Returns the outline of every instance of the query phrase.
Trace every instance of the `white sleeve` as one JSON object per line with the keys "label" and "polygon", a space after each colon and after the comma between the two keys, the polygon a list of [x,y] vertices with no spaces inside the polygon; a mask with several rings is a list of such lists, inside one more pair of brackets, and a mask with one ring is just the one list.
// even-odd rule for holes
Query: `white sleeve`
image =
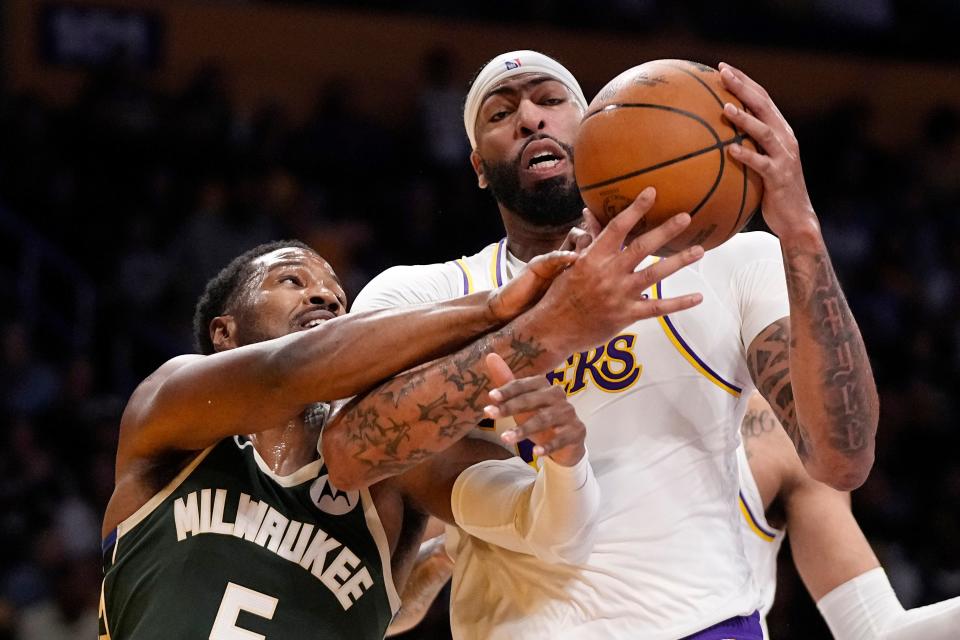
{"label": "white sleeve", "polygon": [[559,465],[544,457],[538,472],[518,458],[485,461],[472,466],[462,472],[454,484],[451,501],[455,522],[467,533],[492,544],[514,551],[531,555],[550,563],[582,563],[590,556],[596,533],[596,519],[600,498],[600,489],[586,455],[573,468]]}
{"label": "white sleeve", "polygon": [[836,640],[956,640],[960,626],[960,597],[919,608],[904,610],[896,596],[883,569],[875,568],[835,588],[818,601],[817,605]]}
{"label": "white sleeve", "polygon": [[703,260],[703,272],[716,290],[730,295],[732,302],[741,319],[741,337],[744,347],[748,348],[756,336],[772,323],[789,315],[789,303],[783,259],[779,239],[766,232],[739,233],[726,243],[706,254]]}
{"label": "white sleeve", "polygon": [[397,266],[389,268],[370,281],[358,295],[351,306],[351,312],[407,306],[448,300],[465,294],[461,287],[456,266],[450,263],[410,266]]}

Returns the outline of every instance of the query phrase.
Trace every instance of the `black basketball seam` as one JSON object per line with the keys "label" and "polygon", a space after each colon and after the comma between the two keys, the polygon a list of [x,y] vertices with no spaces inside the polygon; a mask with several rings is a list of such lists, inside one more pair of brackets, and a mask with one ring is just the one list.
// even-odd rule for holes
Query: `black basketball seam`
{"label": "black basketball seam", "polygon": [[[635,177],[676,163],[688,159],[716,150],[721,150],[728,145],[739,141],[740,137],[736,136],[728,140],[720,141],[714,144],[675,158],[631,172],[595,183],[579,187],[581,192],[591,190],[612,184],[619,181]],[[721,168],[723,168],[723,158],[721,155]]]}
{"label": "black basketball seam", "polygon": [[[688,213],[692,218],[706,203],[715,192],[721,181],[725,167],[726,155],[723,151],[726,146],[733,143],[742,144],[743,140],[750,137],[730,123],[735,135],[729,140],[721,141],[718,134],[711,125],[696,114],[664,105],[645,103],[620,103],[605,105],[602,109],[586,114],[583,121],[601,112],[625,107],[644,108],[655,108],[688,116],[704,125],[718,143],[714,145],[685,155],[678,158],[617,177],[582,187],[580,191],[586,191],[605,186],[643,174],[717,149],[721,152],[719,169],[714,183],[704,198]],[[724,102],[716,92],[705,82],[691,71],[679,65],[666,63],[665,65],[686,74],[702,86],[714,99],[722,109]],[[744,214],[748,187],[749,167],[742,163],[743,172],[743,187],[740,206],[737,217],[731,230],[731,234],[737,229]],[[749,217],[752,218],[760,208],[759,204]]]}
{"label": "black basketball seam", "polygon": [[689,213],[691,220],[695,215],[713,195],[721,182],[725,167],[726,155],[724,152],[724,144],[720,144],[718,148],[720,155],[720,166],[714,183],[706,195]]}
{"label": "black basketball seam", "polygon": [[678,65],[669,64],[665,64],[665,66],[676,69],[689,76],[704,87],[718,103],[722,108],[724,103],[718,95],[713,90],[710,86],[692,72]]}
{"label": "black basketball seam", "polygon": [[[687,69],[677,65],[666,64],[664,65],[678,70],[692,78],[706,89],[723,109],[724,103],[718,95],[711,87],[695,74]],[[748,137],[750,136],[745,136],[743,132],[737,129],[737,127],[731,123],[733,131],[742,137]]]}
{"label": "black basketball seam", "polygon": [[[693,72],[679,65],[666,63],[665,65],[681,72],[692,78],[707,90],[716,101],[723,108],[724,103],[715,91],[705,82]],[[748,186],[748,176],[749,168],[744,164],[743,163],[744,184],[740,209],[733,230],[736,229],[744,213],[746,199]],[[731,123],[733,131],[741,138],[737,142],[742,144],[742,138],[749,138],[734,125]]]}
{"label": "black basketball seam", "polygon": [[[740,226],[741,228],[746,227],[753,218],[761,209],[761,203],[758,202],[757,206],[753,210],[749,212],[746,218]],[[739,219],[738,220],[738,224],[740,224]],[[729,235],[732,237],[732,233]],[[734,230],[737,228],[735,226]]]}
{"label": "black basketball seam", "polygon": [[725,159],[721,149],[732,141],[722,141],[712,126],[697,114],[670,106],[652,103],[615,103],[606,106],[602,109],[584,116],[584,120],[603,111],[611,111],[621,108],[652,108],[683,115],[692,119],[704,126],[716,142],[714,145],[668,161],[600,182],[580,187],[581,192],[609,185],[622,180],[631,178],[711,151],[718,148],[721,152],[721,166],[714,184],[707,193],[706,197],[688,214],[692,217],[703,205],[715,191],[722,177]]}
{"label": "black basketball seam", "polygon": [[657,103],[613,103],[604,106],[596,111],[588,113],[581,121],[581,125],[588,119],[603,112],[612,111],[621,108],[650,108],[662,110],[686,116],[695,120],[707,128],[711,133],[715,139],[719,140],[719,136],[712,126],[696,113],[674,107]]}
{"label": "black basketball seam", "polygon": [[737,217],[728,235],[731,236],[735,233],[739,226],[742,216],[743,218],[748,188],[748,167],[743,164],[743,188],[740,209]]}

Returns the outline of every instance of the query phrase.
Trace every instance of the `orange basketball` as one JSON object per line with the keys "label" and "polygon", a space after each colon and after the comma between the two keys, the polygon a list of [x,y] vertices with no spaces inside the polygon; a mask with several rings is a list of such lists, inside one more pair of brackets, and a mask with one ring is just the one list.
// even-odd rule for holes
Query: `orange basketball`
{"label": "orange basketball", "polygon": [[680,60],[656,60],[631,68],[610,81],[590,103],[578,133],[574,148],[576,180],[585,203],[603,224],[629,205],[647,185],[657,189],[656,203],[634,231],[642,232],[681,212],[688,212],[693,220],[687,229],[658,253],[666,256],[698,243],[709,251],[740,231],[759,208],[762,195],[762,181],[755,172],[730,157],[725,147],[735,142],[755,150],[752,140],[732,126],[722,112],[725,101],[742,107],[742,103],[722,86],[719,71],[701,64]]}

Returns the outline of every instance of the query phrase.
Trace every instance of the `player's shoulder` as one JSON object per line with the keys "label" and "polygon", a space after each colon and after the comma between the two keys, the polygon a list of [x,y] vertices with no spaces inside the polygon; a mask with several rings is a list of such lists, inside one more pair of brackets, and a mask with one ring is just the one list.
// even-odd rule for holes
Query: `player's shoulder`
{"label": "player's shoulder", "polygon": [[702,261],[704,267],[709,267],[710,272],[734,272],[739,268],[751,263],[770,261],[782,262],[780,243],[777,237],[767,232],[761,231],[745,232],[737,234],[721,245],[706,252]]}
{"label": "player's shoulder", "polygon": [[139,402],[153,397],[158,389],[171,378],[174,374],[179,372],[188,366],[204,360],[209,357],[201,354],[182,354],[169,359],[143,380],[136,388],[131,396],[128,406],[132,405],[136,406]]}
{"label": "player's shoulder", "polygon": [[489,244],[475,254],[437,263],[417,265],[397,265],[387,269],[372,279],[359,294],[354,302],[352,310],[357,311],[442,301],[492,287],[483,282],[489,271],[496,271],[504,260],[506,238],[500,241]]}
{"label": "player's shoulder", "polygon": [[731,258],[739,261],[756,257],[763,258],[773,255],[780,257],[780,242],[776,236],[766,231],[755,231],[751,232],[744,232],[736,234],[727,241],[709,252],[705,255],[721,258]]}
{"label": "player's shoulder", "polygon": [[396,265],[388,268],[373,278],[365,289],[373,285],[402,282],[407,283],[428,280],[449,280],[451,275],[456,273],[456,268],[453,262],[438,263],[415,265]]}
{"label": "player's shoulder", "polygon": [[461,290],[459,270],[454,262],[447,262],[419,265],[399,265],[391,267],[377,275],[363,288],[354,301],[351,311],[359,311],[439,301],[463,295],[465,292]]}

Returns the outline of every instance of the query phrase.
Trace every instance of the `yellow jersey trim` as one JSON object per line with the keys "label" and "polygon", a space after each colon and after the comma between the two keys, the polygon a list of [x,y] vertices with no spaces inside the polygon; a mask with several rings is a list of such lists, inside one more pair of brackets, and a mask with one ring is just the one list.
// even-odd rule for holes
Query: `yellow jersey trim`
{"label": "yellow jersey trim", "polygon": [[[669,340],[685,360],[699,373],[711,382],[726,392],[737,398],[743,393],[741,388],[725,380],[712,370],[689,346],[679,333],[668,316],[664,315],[657,318],[658,322]],[[662,281],[650,288],[650,296],[654,299],[662,299]]]}
{"label": "yellow jersey trim", "polygon": [[101,591],[99,607],[99,617],[102,617],[105,634],[98,636],[98,640],[111,640],[109,625],[107,618],[105,603],[105,579],[101,581]]}
{"label": "yellow jersey trim", "polygon": [[750,511],[741,495],[738,499],[741,513],[744,519],[753,533],[766,542],[772,542],[775,540],[775,536],[764,530],[756,521],[753,515]]}
{"label": "yellow jersey trim", "polygon": [[472,294],[474,290],[474,286],[472,276],[470,270],[463,258],[455,260],[455,263],[459,266],[462,271],[467,283],[466,291],[465,295]]}

